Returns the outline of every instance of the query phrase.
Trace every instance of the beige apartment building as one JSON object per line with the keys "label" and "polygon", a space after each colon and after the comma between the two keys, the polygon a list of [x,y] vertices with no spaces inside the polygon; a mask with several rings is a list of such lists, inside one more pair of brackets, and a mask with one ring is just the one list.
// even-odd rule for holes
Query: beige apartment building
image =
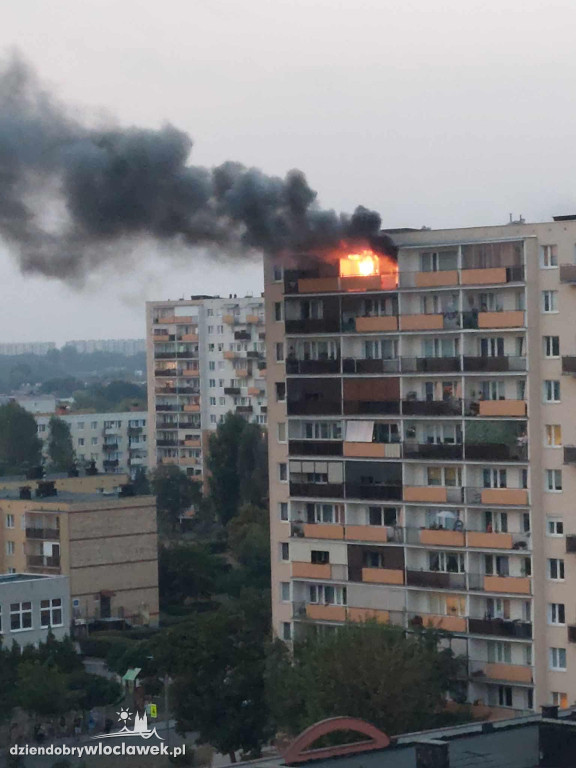
{"label": "beige apartment building", "polygon": [[20,488],[8,483],[0,488],[0,573],[20,573],[68,576],[71,602],[70,615],[76,625],[88,624],[95,620],[124,619],[133,624],[158,624],[158,584],[156,502],[154,497],[125,495],[127,486],[118,486],[119,475],[72,478],[64,478],[60,481],[20,482]]}
{"label": "beige apartment building", "polygon": [[444,230],[390,230],[394,246],[388,256],[363,253],[323,259],[310,255],[267,261],[265,268],[268,361],[273,618],[276,634],[289,641],[311,625],[328,627],[369,617],[407,627],[429,625],[450,631],[453,650],[469,657],[468,675],[462,690],[470,701],[519,710],[530,710],[551,702],[565,707],[576,702],[576,604],[570,594],[576,579],[576,418],[576,217],[557,217],[553,222]]}
{"label": "beige apartment building", "polygon": [[159,464],[176,464],[190,476],[202,482],[209,436],[228,411],[240,414],[249,421],[265,426],[267,422],[264,304],[262,297],[228,297],[199,296],[186,300],[147,303],[148,391],[149,395],[148,460],[151,470]]}

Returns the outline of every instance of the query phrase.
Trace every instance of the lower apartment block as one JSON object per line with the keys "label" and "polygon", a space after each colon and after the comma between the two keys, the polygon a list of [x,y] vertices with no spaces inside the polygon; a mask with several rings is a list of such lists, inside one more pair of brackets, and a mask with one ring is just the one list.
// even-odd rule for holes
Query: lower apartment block
{"label": "lower apartment block", "polygon": [[127,491],[96,493],[92,492],[56,491],[55,495],[46,495],[46,481],[42,481],[31,498],[20,498],[20,493],[8,490],[0,491],[0,572],[63,575],[68,577],[71,602],[70,613],[74,624],[78,626],[97,622],[112,622],[121,620],[134,625],[155,625],[158,621],[158,584],[156,502],[154,497],[125,495]]}
{"label": "lower apartment block", "polygon": [[571,504],[576,492],[576,340],[572,323],[576,310],[576,216],[557,221],[459,230],[391,232],[379,250],[268,259],[265,265],[273,608],[274,630],[286,640],[296,639],[312,627],[326,631],[348,621],[373,619],[410,628],[429,626],[448,631],[453,650],[469,659],[461,697],[492,707],[528,710],[550,703],[565,707],[576,702],[576,606],[568,591],[576,579],[576,523]]}

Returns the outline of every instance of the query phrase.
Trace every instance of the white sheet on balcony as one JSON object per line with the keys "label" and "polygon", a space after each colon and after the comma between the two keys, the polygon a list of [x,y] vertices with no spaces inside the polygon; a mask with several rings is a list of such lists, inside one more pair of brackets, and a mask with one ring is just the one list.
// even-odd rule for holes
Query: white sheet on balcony
{"label": "white sheet on balcony", "polygon": [[375,421],[371,420],[363,420],[361,421],[350,421],[346,422],[346,442],[372,442]]}

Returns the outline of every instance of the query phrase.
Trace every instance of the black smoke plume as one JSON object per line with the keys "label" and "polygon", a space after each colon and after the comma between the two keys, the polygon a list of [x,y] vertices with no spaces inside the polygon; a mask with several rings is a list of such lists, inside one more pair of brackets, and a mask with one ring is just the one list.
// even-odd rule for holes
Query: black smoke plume
{"label": "black smoke plume", "polygon": [[188,135],[167,124],[158,131],[132,127],[97,129],[86,127],[44,89],[33,71],[17,57],[0,69],[0,234],[17,256],[22,270],[62,279],[79,280],[102,263],[123,257],[120,245],[146,239],[215,249],[228,255],[248,256],[257,251],[271,252],[321,250],[333,247],[343,239],[368,240],[378,245],[379,215],[359,206],[351,216],[321,209],[303,173],[295,169],[282,178],[268,176],[258,170],[230,161],[210,170],[189,164],[192,142]]}

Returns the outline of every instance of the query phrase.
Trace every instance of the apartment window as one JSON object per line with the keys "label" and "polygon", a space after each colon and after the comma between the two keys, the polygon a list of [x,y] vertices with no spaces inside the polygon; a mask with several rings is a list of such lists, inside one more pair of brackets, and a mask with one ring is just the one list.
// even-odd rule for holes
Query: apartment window
{"label": "apartment window", "polygon": [[566,670],[566,648],[552,647],[549,650],[549,657],[550,669],[555,670]]}
{"label": "apartment window", "polygon": [[288,521],[289,517],[288,512],[288,503],[286,502],[280,502],[279,505],[279,516],[281,521]]}
{"label": "apartment window", "polygon": [[286,442],[286,423],[282,422],[281,422],[277,424],[278,434],[278,442]]}
{"label": "apartment window", "polygon": [[488,661],[491,663],[505,663],[510,664],[512,660],[511,657],[511,646],[509,643],[498,641],[487,641],[487,651]]}
{"label": "apartment window", "polygon": [[284,641],[290,641],[292,636],[292,628],[290,623],[288,622],[282,622],[282,636]]}
{"label": "apartment window", "polygon": [[275,386],[276,394],[276,399],[279,403],[286,400],[286,386],[285,382],[276,382]]}
{"label": "apartment window", "polygon": [[210,423],[215,424],[217,423],[217,419],[216,415],[212,414],[210,416]]}
{"label": "apartment window", "polygon": [[216,380],[214,379],[209,379],[209,387],[211,388],[215,388],[216,386]]}
{"label": "apartment window", "polygon": [[20,603],[10,603],[10,625],[12,631],[18,631],[32,628],[32,606],[31,602],[24,602]]}
{"label": "apartment window", "polygon": [[207,309],[206,312],[207,317],[210,317],[214,316],[214,310],[212,309]]}
{"label": "apartment window", "polygon": [[284,345],[281,341],[280,343],[276,343],[275,347],[276,353],[276,362],[280,362],[284,361]]}
{"label": "apartment window", "polygon": [[209,400],[210,405],[215,406],[216,404],[216,397],[210,397]]}
{"label": "apartment window", "polygon": [[560,447],[562,444],[562,430],[561,425],[546,425],[545,430],[545,445],[548,447]]}
{"label": "apartment window", "polygon": [[215,348],[215,344],[214,343],[210,343],[209,345],[208,343],[208,351],[210,352],[214,352]]}
{"label": "apartment window", "polygon": [[219,399],[219,405],[223,406],[226,404],[226,400],[225,396],[220,396]]}
{"label": "apartment window", "polygon": [[286,463],[280,463],[278,464],[278,468],[279,480],[282,482],[287,482],[288,478],[287,465]]}
{"label": "apartment window", "polygon": [[289,544],[284,542],[285,543],[281,543],[280,548],[280,552],[281,560],[286,561],[290,560],[289,548]]}
{"label": "apartment window", "polygon": [[560,380],[545,380],[543,383],[543,396],[544,402],[551,403],[556,402],[560,402]]}
{"label": "apartment window", "polygon": [[77,421],[77,428],[81,430],[82,430],[85,428],[85,424],[83,421],[79,421],[78,423]]}
{"label": "apartment window", "polygon": [[543,353],[546,358],[556,358],[560,356],[559,343],[559,336],[543,336]]}
{"label": "apartment window", "polygon": [[564,560],[557,558],[548,558],[548,578],[552,580],[563,581],[565,577]]}
{"label": "apartment window", "polygon": [[13,514],[7,513],[5,519],[6,528],[14,528],[15,526],[15,519]]}
{"label": "apartment window", "polygon": [[390,526],[394,526],[397,524],[398,516],[398,512],[397,508],[379,507],[370,506],[368,511],[369,515],[369,524],[372,525],[383,526],[381,525]]}
{"label": "apartment window", "polygon": [[425,272],[449,270],[453,270],[457,269],[457,251],[447,251],[445,252],[426,252],[421,254],[421,270]]}
{"label": "apartment window", "polygon": [[78,445],[80,446],[84,446],[85,442],[85,439],[83,438],[78,438]]}
{"label": "apartment window", "polygon": [[274,282],[278,282],[282,281],[283,277],[283,269],[281,265],[276,265],[276,263],[273,267],[273,280]]}
{"label": "apartment window", "polygon": [[548,492],[562,492],[562,470],[556,469],[549,470],[545,470],[545,487]]}
{"label": "apartment window", "polygon": [[40,604],[41,628],[62,626],[63,622],[62,605],[62,600],[58,598],[41,600]]}
{"label": "apartment window", "polygon": [[5,549],[6,547],[6,555],[10,555],[8,556],[14,555],[15,551],[15,545],[14,541],[8,540],[7,539]]}
{"label": "apartment window", "polygon": [[429,570],[431,571],[453,573],[465,573],[464,555],[461,553],[437,552],[428,552],[429,562]]}
{"label": "apartment window", "polygon": [[207,329],[208,334],[212,334],[214,331],[214,327],[213,325],[209,325],[208,324]]}
{"label": "apartment window", "polygon": [[309,599],[310,603],[316,603],[330,605],[347,605],[347,591],[346,587],[323,585],[309,585]]}
{"label": "apartment window", "polygon": [[275,302],[274,307],[275,322],[276,321],[282,321],[283,317],[282,316],[282,303],[280,302]]}
{"label": "apartment window", "polygon": [[548,624],[563,625],[565,624],[565,605],[561,603],[548,603]]}
{"label": "apartment window", "polygon": [[540,266],[544,269],[558,267],[558,262],[557,245],[545,245],[541,246],[540,253]]}
{"label": "apartment window", "polygon": [[542,292],[542,313],[554,313],[558,311],[558,292],[556,291],[547,290]]}
{"label": "apartment window", "polygon": [[[221,389],[222,388],[225,386],[225,380],[223,379],[219,379],[218,381],[218,385]],[[224,404],[223,402],[222,404]]]}
{"label": "apartment window", "polygon": [[93,430],[98,428],[98,422],[96,421],[92,421],[91,424],[91,429],[93,429]]}
{"label": "apartment window", "polygon": [[513,691],[511,686],[498,686],[498,705],[504,707],[513,707]]}
{"label": "apartment window", "polygon": [[16,569],[14,567],[10,567],[7,569],[7,573],[9,574],[13,574],[16,573]]}
{"label": "apartment window", "polygon": [[291,598],[290,582],[281,582],[280,587],[280,599],[284,602],[289,602]]}
{"label": "apartment window", "polygon": [[217,328],[217,333],[221,335],[224,333],[224,329],[223,325],[218,325]]}
{"label": "apartment window", "polygon": [[38,430],[37,428],[38,433],[42,433],[46,432],[46,425],[38,425]]}
{"label": "apartment window", "polygon": [[551,692],[552,705],[560,707],[558,708],[564,709],[568,708],[568,697],[567,693],[563,692]]}
{"label": "apartment window", "polygon": [[547,518],[546,531],[548,536],[563,536],[564,533],[563,522],[561,518]]}

